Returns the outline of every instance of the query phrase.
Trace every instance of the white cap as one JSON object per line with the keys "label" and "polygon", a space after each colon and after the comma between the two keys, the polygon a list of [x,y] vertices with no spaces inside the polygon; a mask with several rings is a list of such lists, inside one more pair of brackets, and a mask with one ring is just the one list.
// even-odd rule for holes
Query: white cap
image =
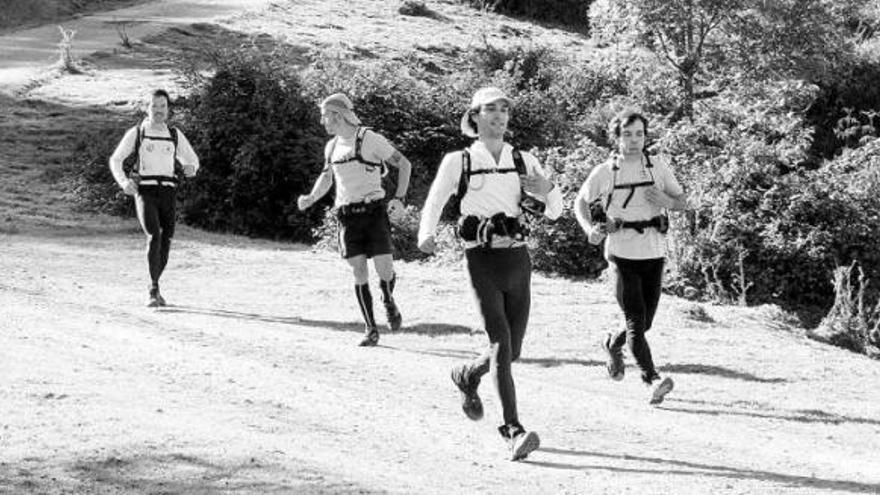
{"label": "white cap", "polygon": [[353,104],[349,98],[343,93],[336,93],[324,99],[321,104],[321,107],[330,110],[338,112],[346,121],[353,125],[360,125],[361,121],[353,111]]}
{"label": "white cap", "polygon": [[496,87],[485,87],[476,91],[473,97],[470,105],[468,109],[461,118],[461,130],[463,134],[469,137],[474,138],[478,137],[477,131],[472,124],[469,117],[470,111],[478,109],[484,105],[492,103],[501,100],[505,100],[509,105],[513,105],[513,100],[506,95],[502,90]]}

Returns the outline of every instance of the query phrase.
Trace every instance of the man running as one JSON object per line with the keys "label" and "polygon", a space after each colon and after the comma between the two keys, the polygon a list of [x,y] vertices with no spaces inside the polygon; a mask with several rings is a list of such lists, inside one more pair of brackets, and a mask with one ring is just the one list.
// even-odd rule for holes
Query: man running
{"label": "man running", "polygon": [[[394,332],[402,326],[402,317],[393,297],[396,277],[393,265],[391,232],[389,215],[402,214],[411,171],[411,163],[381,135],[362,126],[350,100],[346,95],[337,92],[321,102],[321,119],[327,133],[334,137],[325,146],[325,166],[308,195],[301,195],[298,199],[299,210],[306,210],[326,194],[335,182],[336,187],[335,206],[339,222],[339,245],[342,256],[351,266],[355,280],[355,293],[365,324],[365,332],[359,346],[375,346],[380,338],[373,311],[373,301],[369,286],[368,258],[373,258],[374,267],[380,278],[380,289],[389,327]],[[386,203],[382,180],[385,164],[397,167],[399,171],[396,191],[393,198]]]}
{"label": "man running", "polygon": [[[181,172],[185,177],[193,177],[199,169],[199,159],[181,130],[166,126],[169,113],[170,97],[164,89],[157,89],[150,94],[147,111],[147,118],[138,125],[128,130],[110,158],[109,165],[115,180],[127,195],[134,195],[137,217],[147,239],[147,258],[151,283],[149,289],[148,307],[166,306],[166,302],[159,291],[159,280],[167,264],[176,220],[176,190]],[[133,153],[137,153],[136,163],[130,176],[126,176],[122,162]]]}
{"label": "man running", "polygon": [[617,300],[625,316],[625,329],[609,334],[602,344],[607,356],[607,371],[613,380],[623,380],[625,370],[622,349],[626,342],[640,369],[642,381],[650,387],[650,404],[659,404],[675,385],[671,377],[661,378],[656,370],[645,334],[651,328],[661,293],[661,285],[666,252],[665,235],[668,228],[667,210],[682,210],[686,208],[686,196],[664,157],[647,155],[645,148],[648,121],[643,115],[632,110],[626,110],[614,117],[609,126],[609,133],[617,150],[609,160],[593,169],[575,200],[575,216],[592,243],[597,244],[607,236],[604,249],[605,257],[615,267]]}
{"label": "man running", "polygon": [[482,376],[491,371],[502,406],[504,422],[498,429],[510,448],[511,461],[523,459],[540,446],[540,440],[535,432],[525,430],[519,420],[511,363],[519,358],[529,315],[531,263],[525,240],[527,234],[521,204],[527,194],[546,203],[545,216],[556,219],[563,210],[561,193],[545,175],[537,159],[530,154],[517,150],[503,141],[509,122],[512,100],[499,89],[490,87],[477,90],[461,120],[462,133],[476,140],[468,149],[447,154],[442,160],[422,212],[418,240],[420,249],[428,254],[435,251],[434,233],[443,208],[454,191],[458,190],[461,214],[458,232],[464,242],[467,269],[489,343],[484,353],[474,361],[454,368],[451,376],[462,395],[462,408],[470,419],[477,420],[483,417],[483,407],[477,391]]}

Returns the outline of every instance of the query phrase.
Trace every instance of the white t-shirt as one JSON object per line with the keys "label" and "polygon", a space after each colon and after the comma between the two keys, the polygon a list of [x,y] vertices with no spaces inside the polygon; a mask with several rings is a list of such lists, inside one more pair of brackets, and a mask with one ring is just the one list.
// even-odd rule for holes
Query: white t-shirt
{"label": "white t-shirt", "polygon": [[[325,148],[325,158],[330,153],[329,159],[333,173],[336,189],[335,206],[348,204],[374,201],[384,198],[385,192],[381,185],[383,168],[379,165],[369,165],[354,159],[356,142],[355,138],[348,139],[337,137],[328,142]],[[358,133],[364,132],[361,147],[361,156],[363,160],[377,164],[387,160],[397,151],[382,135],[372,131],[359,129]]]}
{"label": "white t-shirt", "polygon": [[[639,187],[623,189],[613,189],[614,185],[621,185],[652,182],[662,191],[671,196],[681,195],[683,190],[669,166],[667,157],[661,156],[650,157],[651,168],[647,166],[647,160],[643,159],[640,165],[625,165],[615,156],[593,169],[578,194],[578,200],[584,199],[588,205],[597,198],[601,198],[602,204],[607,206],[606,213],[609,218],[616,218],[625,221],[640,221],[649,220],[664,213],[663,209],[648,202],[645,196],[646,187]],[[654,228],[647,228],[641,233],[633,229],[627,228],[608,234],[605,246],[605,257],[610,260],[612,256],[628,259],[649,259],[666,257],[665,235]]]}
{"label": "white t-shirt", "polygon": [[[518,217],[522,212],[519,205],[521,198],[520,177],[515,173],[472,174],[468,184],[468,191],[462,199],[460,207],[462,215],[473,215],[488,219],[499,212],[511,217]],[[433,235],[445,205],[452,194],[457,190],[462,171],[462,151],[456,151],[445,155],[439,167],[422,211],[419,233],[419,243]],[[513,147],[505,142],[497,164],[491,153],[481,141],[475,141],[469,148],[472,171],[484,169],[507,169],[515,167],[512,155]],[[563,210],[562,196],[558,188],[553,188],[545,198],[537,198],[545,201],[546,206],[544,214],[551,219],[559,218]],[[546,176],[537,159],[527,152],[521,152],[528,175]]]}
{"label": "white t-shirt", "polygon": [[[190,165],[199,170],[199,160],[191,145],[183,133],[177,129],[177,145],[176,158],[174,151],[174,144],[170,139],[171,135],[169,129],[166,125],[160,130],[154,130],[144,121],[140,125],[130,128],[120,142],[109,160],[111,171],[121,188],[127,179],[123,170],[123,161],[134,152],[139,130],[143,134],[138,152],[138,174],[142,176],[157,176],[174,177],[175,173],[174,167],[175,158],[183,165]],[[147,180],[140,183],[143,185],[157,184],[156,181]]]}

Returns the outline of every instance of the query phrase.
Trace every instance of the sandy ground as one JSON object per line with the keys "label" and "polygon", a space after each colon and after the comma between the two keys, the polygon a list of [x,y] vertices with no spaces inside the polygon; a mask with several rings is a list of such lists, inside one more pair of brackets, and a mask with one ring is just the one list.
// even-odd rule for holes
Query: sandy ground
{"label": "sandy ground", "polygon": [[[162,49],[182,49],[248,32],[269,33],[307,51],[339,48],[391,57],[408,48],[391,31],[421,53],[447,55],[472,44],[475,25],[501,40],[515,30],[530,30],[528,36],[579,40],[542,27],[472,12],[448,2],[428,2],[445,20],[402,17],[386,1],[352,0],[345,10],[335,1],[239,2],[239,10],[206,10],[199,0],[171,0],[138,6],[165,10],[171,30],[150,31],[133,51],[118,50],[115,30],[94,45],[87,75],[29,79],[0,100],[0,371],[0,493],[131,493],[154,494],[247,493],[880,493],[880,366],[866,357],[810,341],[776,308],[703,307],[712,321],[696,321],[695,304],[665,296],[650,338],[661,373],[674,377],[677,387],[661,407],[651,407],[631,360],[623,383],[608,380],[598,343],[606,331],[622,324],[607,281],[588,283],[535,275],[531,326],[515,374],[522,422],[542,436],[542,447],[525,462],[511,463],[495,427],[501,422],[499,404],[488,376],[481,387],[487,417],[478,423],[466,420],[448,374],[451,366],[476,356],[485,343],[460,265],[399,264],[398,298],[406,321],[403,331],[384,334],[379,348],[356,348],[361,330],[347,266],[334,255],[292,245],[179,229],[162,290],[171,305],[161,311],[144,308],[147,286],[142,237],[133,221],[76,212],[56,180],[77,127],[101,120],[122,118],[146,85],[177,78],[161,58]],[[0,36],[0,75],[40,61],[38,48],[19,60],[6,54],[22,44]],[[413,33],[424,33],[423,44],[449,45],[433,52],[419,49]],[[387,23],[384,44],[375,29]]]}
{"label": "sandy ground", "polygon": [[459,409],[458,395],[447,374],[451,366],[476,354],[486,342],[483,333],[471,329],[476,318],[461,268],[401,264],[398,297],[407,322],[404,331],[384,335],[378,349],[356,348],[361,328],[346,266],[334,256],[288,245],[211,235],[183,228],[163,285],[170,307],[153,311],[142,307],[146,293],[141,235],[123,221],[116,232],[2,236],[0,370],[5,385],[0,391],[0,491],[11,493],[373,493],[876,493],[880,488],[880,390],[880,367],[867,358],[812,342],[781,324],[773,309],[705,308],[716,323],[700,323],[684,317],[692,304],[666,297],[651,337],[661,372],[674,377],[678,387],[660,407],[652,407],[632,365],[623,383],[608,380],[598,342],[603,332],[619,324],[609,285],[535,277],[532,321],[521,362],[515,366],[522,422],[542,435],[542,448],[523,463],[510,463],[495,427],[501,422],[498,402],[488,377],[481,389],[488,413],[482,422],[469,422]]}

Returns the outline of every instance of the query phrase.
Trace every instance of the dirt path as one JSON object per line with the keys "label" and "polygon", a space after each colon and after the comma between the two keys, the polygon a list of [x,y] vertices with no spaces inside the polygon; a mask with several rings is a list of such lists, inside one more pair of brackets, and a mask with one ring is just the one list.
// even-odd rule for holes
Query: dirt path
{"label": "dirt path", "polygon": [[[158,0],[132,7],[89,15],[62,23],[65,29],[76,30],[72,53],[78,59],[99,51],[110,51],[121,46],[121,39],[115,27],[120,23],[126,23],[126,32],[132,41],[156,35],[172,27],[210,21],[251,9],[258,9],[267,4],[270,0]],[[57,44],[61,40],[57,24],[43,26],[19,31],[0,37],[0,92],[11,93],[28,86],[36,78],[42,77],[49,66],[58,59]]]}
{"label": "dirt path", "polygon": [[346,268],[334,256],[280,244],[216,236],[182,229],[164,285],[171,307],[157,312],[140,307],[145,293],[140,234],[124,233],[75,236],[3,236],[0,264],[0,374],[0,492],[17,493],[362,493],[877,493],[880,488],[880,390],[880,366],[864,357],[813,343],[782,327],[772,331],[760,322],[773,318],[772,309],[707,308],[720,323],[698,323],[682,317],[689,303],[666,298],[652,337],[661,370],[675,377],[678,387],[660,409],[649,407],[632,365],[623,384],[607,380],[597,344],[603,330],[618,323],[607,286],[536,277],[532,325],[516,375],[523,423],[541,433],[544,446],[524,463],[508,463],[495,428],[501,413],[489,379],[481,388],[488,416],[476,424],[464,418],[448,374],[450,366],[477,353],[486,337],[469,329],[475,318],[462,270],[410,264],[400,267],[399,297],[408,324],[403,332],[384,336],[379,349],[355,348],[360,330]]}

